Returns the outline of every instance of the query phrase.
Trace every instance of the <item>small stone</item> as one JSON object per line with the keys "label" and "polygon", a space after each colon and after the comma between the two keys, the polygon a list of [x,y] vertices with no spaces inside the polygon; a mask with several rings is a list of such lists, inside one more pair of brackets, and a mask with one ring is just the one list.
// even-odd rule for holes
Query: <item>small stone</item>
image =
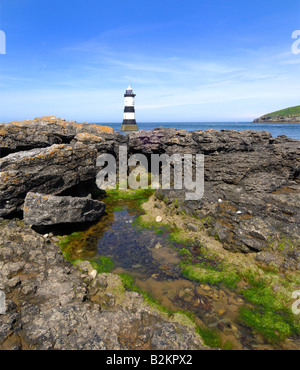
{"label": "small stone", "polygon": [[218,202],[221,203],[222,203],[222,199],[218,199]]}
{"label": "small stone", "polygon": [[15,288],[16,286],[20,284],[21,280],[20,281],[20,277],[16,276],[9,280],[7,285],[11,288]]}
{"label": "small stone", "polygon": [[162,246],[160,243],[158,243],[155,245],[155,249],[159,249],[163,247]]}
{"label": "small stone", "polygon": [[218,316],[219,315],[221,316],[225,314],[226,310],[222,309],[221,308],[218,312]]}
{"label": "small stone", "polygon": [[179,298],[182,298],[184,296],[185,292],[181,290],[180,290],[178,294]]}
{"label": "small stone", "polygon": [[94,270],[90,272],[89,275],[92,279],[95,279],[97,275],[97,271],[95,270]]}
{"label": "small stone", "polygon": [[238,330],[238,329],[235,325],[231,324],[231,329],[235,332],[239,331]]}
{"label": "small stone", "polygon": [[203,289],[206,291],[210,291],[211,289],[208,285],[204,285],[206,286],[203,286]]}
{"label": "small stone", "polygon": [[157,224],[158,223],[162,222],[162,217],[161,216],[157,216],[156,219]]}
{"label": "small stone", "polygon": [[195,232],[199,231],[199,230],[198,226],[192,223],[188,223],[186,226],[188,230]]}
{"label": "small stone", "polygon": [[43,236],[45,239],[48,238],[49,234],[44,234],[44,236]]}
{"label": "small stone", "polygon": [[163,206],[159,203],[155,203],[154,206],[156,208],[161,209],[162,207]]}

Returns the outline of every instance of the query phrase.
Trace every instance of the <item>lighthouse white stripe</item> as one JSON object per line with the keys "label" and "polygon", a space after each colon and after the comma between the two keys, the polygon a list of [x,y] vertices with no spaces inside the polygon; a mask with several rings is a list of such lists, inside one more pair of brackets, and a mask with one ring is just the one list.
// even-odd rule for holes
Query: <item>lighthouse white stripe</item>
{"label": "lighthouse white stripe", "polygon": [[135,114],[133,113],[125,113],[124,115],[124,119],[130,120],[134,120],[135,118]]}

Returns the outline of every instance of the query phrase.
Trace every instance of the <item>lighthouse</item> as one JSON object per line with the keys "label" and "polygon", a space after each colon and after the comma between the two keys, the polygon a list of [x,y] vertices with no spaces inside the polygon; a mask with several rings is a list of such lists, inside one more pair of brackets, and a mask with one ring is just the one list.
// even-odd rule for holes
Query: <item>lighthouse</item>
{"label": "lighthouse", "polygon": [[135,116],[134,97],[135,99],[136,94],[134,94],[132,89],[130,85],[129,85],[124,96],[125,97],[124,118],[121,128],[121,131],[138,131],[138,127],[136,123]]}

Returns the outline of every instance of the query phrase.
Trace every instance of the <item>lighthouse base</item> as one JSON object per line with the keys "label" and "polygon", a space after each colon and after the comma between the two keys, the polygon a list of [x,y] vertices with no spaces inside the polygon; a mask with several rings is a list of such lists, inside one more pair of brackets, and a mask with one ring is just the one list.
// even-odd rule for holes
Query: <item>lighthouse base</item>
{"label": "lighthouse base", "polygon": [[138,126],[136,125],[130,125],[126,124],[128,125],[122,125],[121,127],[121,131],[138,131]]}
{"label": "lighthouse base", "polygon": [[138,131],[138,127],[135,120],[124,120],[122,125],[121,127],[121,131]]}

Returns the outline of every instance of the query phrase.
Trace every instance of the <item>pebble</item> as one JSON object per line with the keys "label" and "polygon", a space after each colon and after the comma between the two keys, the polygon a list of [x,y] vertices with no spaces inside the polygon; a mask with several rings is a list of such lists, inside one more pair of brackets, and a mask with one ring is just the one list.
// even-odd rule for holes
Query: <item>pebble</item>
{"label": "pebble", "polygon": [[156,219],[157,224],[158,223],[162,222],[162,217],[161,216],[157,216]]}
{"label": "pebble", "polygon": [[181,292],[180,290],[178,294],[179,298],[182,298],[184,296],[185,292],[181,290]]}
{"label": "pebble", "polygon": [[97,271],[96,270],[92,270],[89,274],[89,276],[93,279],[95,279],[97,275]]}
{"label": "pebble", "polygon": [[199,227],[196,225],[192,223],[188,223],[186,226],[188,230],[195,232],[199,231]]}

